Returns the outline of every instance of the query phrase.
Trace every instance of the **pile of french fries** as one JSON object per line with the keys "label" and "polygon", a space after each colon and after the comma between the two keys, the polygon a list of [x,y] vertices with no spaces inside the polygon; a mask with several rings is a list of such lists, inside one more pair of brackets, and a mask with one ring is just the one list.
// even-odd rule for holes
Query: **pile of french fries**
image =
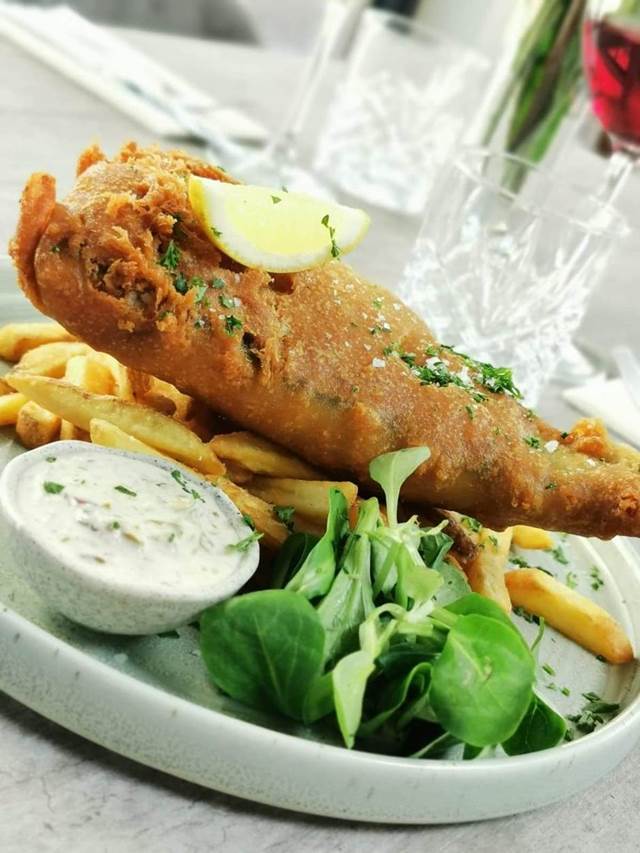
{"label": "pile of french fries", "polygon": [[[279,507],[293,508],[292,527],[319,535],[324,531],[330,487],[340,488],[354,514],[360,501],[355,483],[325,480],[322,473],[281,447],[250,432],[220,432],[215,429],[215,418],[202,405],[165,381],[123,366],[116,359],[72,338],[64,328],[54,323],[21,323],[0,327],[0,357],[14,366],[0,381],[0,426],[13,425],[22,444],[29,449],[61,439],[87,440],[99,445],[172,459],[221,488],[262,535],[262,545],[274,550],[285,541],[291,528]],[[516,605],[536,615],[590,651],[615,664],[633,660],[633,650],[622,628],[600,606],[536,568],[506,571],[511,545],[532,549],[549,549],[555,544],[549,532],[521,525],[498,532],[485,527],[465,526],[464,517],[448,511],[449,524],[456,528],[457,549],[451,554],[451,563],[466,573],[471,589],[497,602],[507,613]]]}

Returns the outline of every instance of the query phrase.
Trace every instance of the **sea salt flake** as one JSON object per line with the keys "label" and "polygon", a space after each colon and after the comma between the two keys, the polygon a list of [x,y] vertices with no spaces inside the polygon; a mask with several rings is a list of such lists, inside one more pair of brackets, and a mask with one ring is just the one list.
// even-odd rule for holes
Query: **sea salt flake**
{"label": "sea salt flake", "polygon": [[371,363],[374,368],[383,368],[387,365],[386,364],[385,360],[380,358],[374,357]]}
{"label": "sea salt flake", "polygon": [[559,446],[559,442],[556,440],[551,440],[546,442],[544,446],[545,450],[549,453],[554,453]]}

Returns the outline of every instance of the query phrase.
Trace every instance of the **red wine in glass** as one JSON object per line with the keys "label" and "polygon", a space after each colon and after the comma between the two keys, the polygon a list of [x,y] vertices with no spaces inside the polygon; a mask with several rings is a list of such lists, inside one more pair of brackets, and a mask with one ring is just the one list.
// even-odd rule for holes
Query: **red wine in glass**
{"label": "red wine in glass", "polygon": [[593,109],[604,129],[620,144],[626,148],[640,150],[640,20],[621,18],[585,19],[583,31],[583,53],[584,65],[591,96]]}

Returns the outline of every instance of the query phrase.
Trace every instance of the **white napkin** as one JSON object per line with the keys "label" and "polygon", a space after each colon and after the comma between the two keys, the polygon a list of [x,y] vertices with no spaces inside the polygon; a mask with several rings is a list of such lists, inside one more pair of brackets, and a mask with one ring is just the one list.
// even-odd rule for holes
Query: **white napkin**
{"label": "white napkin", "polygon": [[[267,139],[267,130],[247,115],[233,108],[222,106],[212,98],[104,29],[93,24],[66,6],[42,8],[0,3],[0,33],[13,41],[66,76],[143,124],[160,136],[188,136],[169,111],[162,109],[168,94],[197,112],[199,121],[223,131],[226,136],[257,142]],[[141,96],[135,88],[144,90],[148,97]]]}
{"label": "white napkin", "polygon": [[608,380],[602,379],[568,389],[563,392],[564,399],[573,406],[588,416],[601,418],[609,428],[617,433],[630,443],[640,447],[640,411],[636,406],[620,378]]}

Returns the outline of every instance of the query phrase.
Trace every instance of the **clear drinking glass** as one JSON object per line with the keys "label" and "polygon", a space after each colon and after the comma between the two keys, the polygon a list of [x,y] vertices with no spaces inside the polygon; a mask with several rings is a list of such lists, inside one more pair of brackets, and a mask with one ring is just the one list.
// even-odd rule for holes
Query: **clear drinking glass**
{"label": "clear drinking glass", "polygon": [[521,388],[529,405],[535,404],[582,319],[590,296],[617,240],[627,232],[623,219],[612,207],[580,187],[573,186],[517,157],[470,148],[444,169],[427,205],[424,222],[399,286],[399,295],[423,318],[442,342],[456,346],[474,357],[513,369],[516,384]]}
{"label": "clear drinking glass", "polygon": [[438,171],[455,145],[459,143],[476,108],[488,77],[490,63],[482,55],[407,17],[373,8],[363,11],[350,54],[345,80],[340,84],[324,130],[319,139],[315,161],[316,171],[329,177],[342,190],[376,205],[408,213],[416,213],[422,209]]}

